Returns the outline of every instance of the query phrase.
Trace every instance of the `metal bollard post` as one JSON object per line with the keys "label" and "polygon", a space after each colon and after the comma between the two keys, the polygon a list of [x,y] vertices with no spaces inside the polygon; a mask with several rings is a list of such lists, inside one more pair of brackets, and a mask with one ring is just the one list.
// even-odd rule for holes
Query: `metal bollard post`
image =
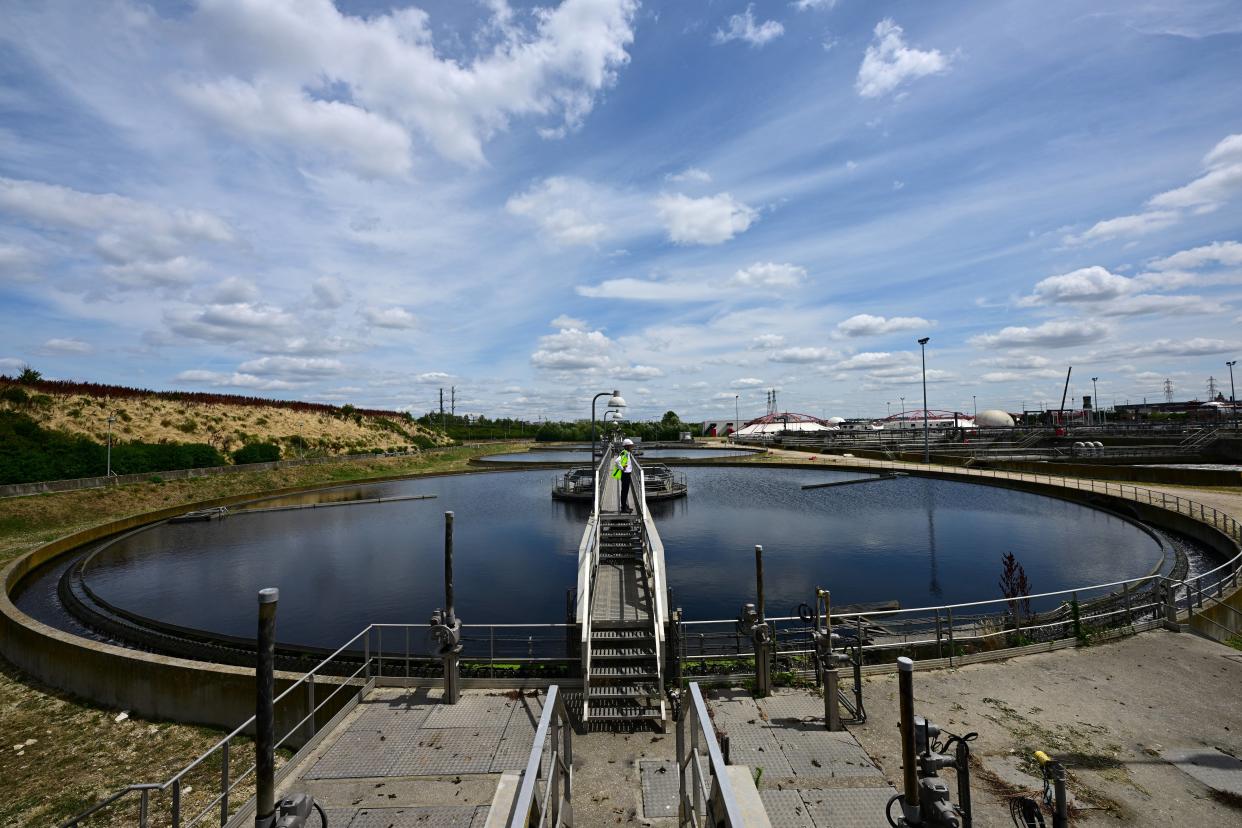
{"label": "metal bollard post", "polygon": [[913,679],[913,660],[904,656],[898,658],[899,678],[899,691],[900,731],[903,773],[903,813],[908,824],[921,824],[919,801],[919,790],[915,754],[915,737]]}
{"label": "metal bollard post", "polygon": [[259,591],[258,645],[256,675],[255,749],[256,753],[256,828],[268,828],[275,823],[274,745],[274,653],[276,612],[279,593],[277,588],[266,588]]}
{"label": "metal bollard post", "polygon": [[824,670],[824,684],[825,718],[828,731],[838,731],[843,730],[840,713],[839,686],[839,676],[837,668],[833,667]]}
{"label": "metal bollard post", "polygon": [[[446,613],[445,622],[450,631],[459,631],[458,620],[455,614],[453,572],[453,544],[454,512],[445,511],[445,532],[444,537]],[[450,704],[455,704],[459,701],[461,689],[459,665],[460,645],[454,642],[455,646],[447,647],[443,659],[445,684],[444,689],[444,702]]]}
{"label": "metal bollard post", "polygon": [[763,549],[762,545],[755,545],[757,599],[757,623],[753,635],[756,672],[756,694],[760,697],[767,697],[771,691],[771,635],[766,620],[764,598],[763,563],[762,559]]}

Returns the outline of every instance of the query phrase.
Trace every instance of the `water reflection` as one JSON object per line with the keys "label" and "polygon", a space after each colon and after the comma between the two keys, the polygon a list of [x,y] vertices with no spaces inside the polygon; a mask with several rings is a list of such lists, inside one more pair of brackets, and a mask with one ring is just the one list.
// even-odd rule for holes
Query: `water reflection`
{"label": "water reflection", "polygon": [[[88,575],[99,595],[123,608],[176,624],[251,637],[256,589],[274,584],[282,589],[278,636],[285,642],[332,647],[369,623],[421,621],[442,602],[442,512],[455,511],[457,606],[466,623],[561,622],[566,618],[567,592],[576,582],[577,551],[590,504],[551,500],[549,471],[493,472],[373,484],[326,493],[327,498],[369,498],[436,493],[435,499],[234,515],[217,522],[159,526],[115,545]],[[689,498],[650,504],[664,542],[673,601],[691,619],[734,617],[741,603],[754,600],[753,544],[764,544],[768,613],[793,615],[817,585],[832,590],[836,602],[899,600],[905,606],[996,597],[1001,554],[1014,551],[1038,592],[1146,573],[1159,557],[1158,545],[1146,534],[1117,517],[1063,501],[1016,491],[910,477],[852,486],[801,491],[801,484],[859,476],[817,469],[725,468],[688,467]],[[300,505],[321,495],[294,495],[259,505]]]}

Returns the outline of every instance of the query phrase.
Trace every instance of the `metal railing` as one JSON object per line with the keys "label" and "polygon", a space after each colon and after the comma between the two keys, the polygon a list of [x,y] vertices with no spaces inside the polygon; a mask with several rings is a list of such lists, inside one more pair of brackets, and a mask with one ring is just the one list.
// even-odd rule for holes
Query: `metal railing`
{"label": "metal railing", "polygon": [[[1001,598],[955,604],[904,609],[834,613],[834,629],[853,646],[860,641],[863,657],[873,662],[889,662],[894,651],[916,651],[922,659],[947,658],[950,664],[993,657],[1004,651],[1034,644],[1049,646],[1068,645],[1095,635],[1129,634],[1187,616],[1207,600],[1218,600],[1237,587],[1242,563],[1242,526],[1230,515],[1206,504],[1176,495],[1132,485],[1059,476],[880,461],[857,461],[856,465],[874,469],[923,470],[952,476],[1007,479],[1093,492],[1174,511],[1215,528],[1234,542],[1234,554],[1222,563],[1191,577],[1173,578],[1152,574],[1135,578],[1032,595],[1016,600]],[[753,674],[753,650],[748,636],[738,632],[736,619],[681,622],[678,638],[684,672],[704,678]],[[772,623],[774,655],[782,669],[812,675],[814,650],[809,623],[797,616],[767,619]]]}
{"label": "metal railing", "polygon": [[[168,816],[160,821],[177,828],[206,824],[224,826],[235,812],[234,805],[247,803],[250,797],[241,795],[253,782],[256,765],[252,760],[241,772],[235,772],[233,745],[239,742],[250,744],[244,734],[253,728],[255,717],[251,716],[201,755],[163,782],[128,785],[77,816],[61,824],[61,828],[88,825],[91,818],[107,810],[109,819],[125,818],[129,823],[149,828],[153,805]],[[287,771],[317,744],[317,736],[331,728],[374,686],[369,653],[359,663],[351,649],[371,631],[369,626],[274,698],[277,726],[292,724],[274,744],[277,751],[287,746],[300,745],[298,751],[283,766]],[[192,787],[197,791],[216,791],[207,801],[188,807],[184,794]],[[331,666],[344,658],[357,668],[342,677]],[[277,783],[285,773],[277,771]],[[117,808],[128,808],[127,812],[117,813]],[[320,700],[316,696],[330,689]]]}
{"label": "metal railing", "polygon": [[600,517],[602,493],[611,463],[612,447],[609,443],[603,450],[602,456],[594,472],[592,512],[580,543],[579,551],[575,617],[581,630],[580,641],[580,658],[582,669],[583,693],[583,712],[584,720],[589,714],[589,683],[591,663],[591,630],[592,600],[599,560],[601,523]]}
{"label": "metal railing", "polygon": [[[543,826],[573,826],[572,784],[573,780],[572,723],[557,685],[552,685],[547,694],[530,753],[507,824],[508,828],[539,828]],[[544,770],[545,762],[547,767],[546,777]]]}
{"label": "metal railing", "polygon": [[743,828],[741,811],[731,785],[715,731],[697,682],[691,682],[688,687],[687,699],[678,721],[676,743],[679,783],[678,826],[710,826],[714,828]]}
{"label": "metal railing", "polygon": [[662,720],[665,715],[663,650],[668,619],[667,598],[667,585],[663,544],[647,506],[644,472],[641,465],[635,461],[634,465],[637,476],[637,504],[642,523],[641,530],[644,569],[651,582],[653,636],[657,669],[657,688]]}

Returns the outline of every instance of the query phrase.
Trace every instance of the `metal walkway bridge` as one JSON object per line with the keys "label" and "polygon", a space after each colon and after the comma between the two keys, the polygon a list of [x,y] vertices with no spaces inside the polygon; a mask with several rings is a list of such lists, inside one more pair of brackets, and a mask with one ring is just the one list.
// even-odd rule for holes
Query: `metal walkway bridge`
{"label": "metal walkway bridge", "polygon": [[580,646],[583,669],[583,722],[656,722],[662,725],[667,717],[663,677],[668,607],[663,545],[647,507],[643,466],[633,459],[632,512],[620,511],[620,481],[611,475],[614,448],[607,446],[595,470],[593,507],[579,547],[576,620],[581,630]]}

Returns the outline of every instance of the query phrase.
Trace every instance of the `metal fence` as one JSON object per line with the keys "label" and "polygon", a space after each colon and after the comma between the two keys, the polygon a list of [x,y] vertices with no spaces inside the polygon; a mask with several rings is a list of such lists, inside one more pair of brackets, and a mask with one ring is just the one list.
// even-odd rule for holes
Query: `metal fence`
{"label": "metal fence", "polygon": [[[1201,502],[1138,486],[1049,475],[954,468],[951,475],[1014,480],[1098,493],[1174,511],[1216,528],[1235,543],[1234,553],[1225,562],[1192,577],[1174,578],[1152,575],[1011,599],[1003,598],[939,606],[833,614],[834,629],[850,647],[860,646],[864,663],[888,665],[895,654],[912,653],[922,660],[947,659],[949,664],[991,658],[1029,645],[1066,646],[1093,638],[1132,633],[1195,614],[1237,587],[1242,560],[1242,526],[1233,517]],[[735,619],[683,622],[678,640],[683,673],[721,680],[753,674],[754,653],[749,636],[739,630]],[[777,671],[812,674],[814,650],[809,620],[798,615],[767,619],[772,625]],[[878,470],[950,471],[931,465],[864,461],[859,464]]]}
{"label": "metal fence", "polygon": [[677,724],[676,745],[679,779],[679,803],[678,826],[723,828],[742,828],[745,824],[729,778],[713,724],[705,704],[698,683],[690,682],[685,707]]}
{"label": "metal fence", "polygon": [[546,825],[555,828],[574,825],[572,791],[573,779],[572,722],[558,686],[552,685],[543,703],[543,710],[515,800],[513,809],[506,824],[508,828],[541,828]]}

